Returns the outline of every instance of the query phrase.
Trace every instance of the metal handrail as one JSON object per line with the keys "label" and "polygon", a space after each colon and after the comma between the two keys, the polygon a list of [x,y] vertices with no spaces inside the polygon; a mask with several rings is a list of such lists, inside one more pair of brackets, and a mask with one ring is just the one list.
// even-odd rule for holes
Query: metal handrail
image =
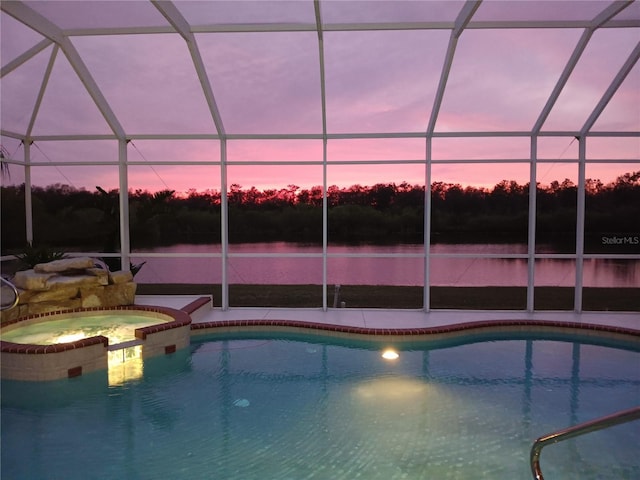
{"label": "metal handrail", "polygon": [[11,309],[15,307],[18,304],[19,300],[19,293],[15,285],[6,279],[4,277],[0,276],[0,280],[3,284],[4,283],[10,287],[13,291],[14,295],[14,299],[12,303],[11,304],[7,304],[7,306],[1,305],[0,306],[0,311]]}
{"label": "metal handrail", "polygon": [[635,407],[627,410],[617,412],[613,414],[583,423],[539,437],[533,444],[530,455],[530,461],[533,478],[537,480],[544,480],[541,470],[540,463],[540,457],[543,446],[556,443],[585,434],[631,421],[640,419],[640,407]]}

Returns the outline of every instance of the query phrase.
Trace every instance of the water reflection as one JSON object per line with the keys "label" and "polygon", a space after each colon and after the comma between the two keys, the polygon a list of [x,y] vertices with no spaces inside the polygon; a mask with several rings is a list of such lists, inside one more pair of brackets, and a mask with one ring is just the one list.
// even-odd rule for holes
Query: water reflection
{"label": "water reflection", "polygon": [[[402,285],[409,286],[424,286],[424,245],[356,246],[329,246],[327,266],[328,284]],[[229,283],[282,284],[322,284],[322,266],[321,249],[317,246],[300,245],[277,242],[271,243],[233,245],[233,252],[237,254],[267,253],[274,255],[295,255],[287,258],[264,258],[230,257],[229,262]],[[436,286],[527,286],[527,258],[454,258],[437,256],[430,259],[430,284]],[[141,283],[221,283],[222,258],[216,257],[199,257],[153,258],[140,256],[133,259],[134,263],[141,261],[148,261],[135,279]],[[584,263],[584,285],[603,287],[637,287],[640,277],[640,260],[587,259]],[[573,286],[575,281],[575,261],[571,259],[538,259],[536,263],[535,282],[537,286]],[[509,255],[526,253],[526,244],[492,244],[470,245],[438,244],[432,246],[432,254],[474,254]],[[211,247],[206,245],[176,245],[171,247],[154,249],[154,253],[211,254]],[[344,257],[354,255],[403,255],[399,257]],[[298,255],[316,255],[313,259]]]}

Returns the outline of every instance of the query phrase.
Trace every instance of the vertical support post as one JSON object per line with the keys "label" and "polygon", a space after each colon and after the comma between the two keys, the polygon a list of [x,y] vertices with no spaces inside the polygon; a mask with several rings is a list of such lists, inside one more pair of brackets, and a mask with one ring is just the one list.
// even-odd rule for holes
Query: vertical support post
{"label": "vertical support post", "polygon": [[228,193],[227,170],[227,144],[226,138],[221,138],[220,143],[221,167],[221,256],[221,307],[223,311],[227,311],[229,307],[228,270]]}
{"label": "vertical support post", "polygon": [[431,182],[432,150],[432,136],[427,136],[426,141],[426,145],[425,156],[426,160],[425,165],[425,181],[424,204],[424,268],[423,303],[423,309],[426,314],[430,311],[430,246],[431,224]]}
{"label": "vertical support post", "polygon": [[316,24],[316,28],[318,39],[318,53],[320,81],[321,111],[322,116],[323,148],[323,200],[322,207],[323,211],[322,215],[323,221],[322,230],[323,234],[322,245],[322,308],[325,313],[328,309],[327,268],[328,223],[327,182],[327,127],[326,104],[326,89],[325,68],[324,51],[323,28],[320,1],[314,0],[314,7]]}
{"label": "vertical support post", "polygon": [[322,243],[322,290],[323,302],[322,307],[324,312],[326,312],[328,308],[328,293],[327,284],[328,280],[327,275],[327,261],[328,239],[328,210],[327,187],[327,139],[324,135],[323,142],[323,192],[322,215],[322,230],[323,234]]}
{"label": "vertical support post", "polygon": [[25,139],[23,143],[24,147],[25,179],[25,216],[26,240],[28,244],[33,244],[33,219],[32,196],[31,170],[30,153],[31,143],[32,143],[30,139]]}
{"label": "vertical support post", "polygon": [[127,148],[128,142],[126,139],[118,139],[119,195],[119,219],[120,241],[121,263],[121,270],[127,270],[130,266],[130,243],[129,220],[128,176],[128,170],[127,166],[128,156]]}
{"label": "vertical support post", "polygon": [[576,271],[574,305],[574,310],[577,314],[582,312],[583,276],[584,250],[585,207],[586,147],[586,138],[583,134],[579,139],[578,179],[577,196],[576,229]]}
{"label": "vertical support post", "polygon": [[532,135],[530,147],[530,171],[529,194],[528,227],[528,251],[528,260],[527,295],[527,302],[526,306],[527,312],[534,312],[535,276],[535,246],[536,238],[537,182],[537,143],[538,139],[537,135]]}

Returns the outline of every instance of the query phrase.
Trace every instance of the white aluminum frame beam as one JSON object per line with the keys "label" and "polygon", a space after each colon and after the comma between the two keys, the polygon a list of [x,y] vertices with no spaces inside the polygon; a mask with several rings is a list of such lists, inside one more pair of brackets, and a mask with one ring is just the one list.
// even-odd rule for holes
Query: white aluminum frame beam
{"label": "white aluminum frame beam", "polygon": [[9,138],[12,138],[24,141],[25,139],[25,135],[20,133],[14,132],[8,130],[2,129],[0,129],[0,134],[1,136],[5,136]]}
{"label": "white aluminum frame beam", "polygon": [[128,152],[127,147],[128,141],[124,139],[118,139],[118,158],[119,180],[119,223],[121,270],[129,270],[130,266],[130,242],[129,219],[128,175],[127,161],[128,157]]}
{"label": "white aluminum frame beam", "polygon": [[228,225],[228,191],[227,168],[226,164],[227,160],[227,144],[226,139],[222,139],[220,143],[221,167],[221,252],[222,256],[221,261],[221,302],[221,306],[222,310],[228,310],[229,306],[228,266],[229,261],[228,244],[229,246]]}
{"label": "white aluminum frame beam", "polygon": [[[193,34],[202,33],[257,33],[280,32],[312,32],[316,30],[316,26],[308,21],[297,23],[277,23],[211,24],[191,25],[190,30]],[[323,23],[323,31],[371,31],[394,30],[451,30],[455,28],[455,22],[447,21],[428,21],[424,22],[380,22],[358,23]],[[584,20],[541,20],[537,21],[507,20],[499,21],[472,21],[464,28],[468,30],[497,29],[535,29],[539,28],[568,29],[586,29],[592,27],[594,21]],[[131,27],[71,28],[63,30],[63,34],[70,37],[79,36],[108,35],[159,34],[176,33],[172,26],[137,26]],[[630,28],[640,26],[640,20],[618,20],[612,19],[605,24],[602,28]]]}
{"label": "white aluminum frame beam", "polygon": [[[530,138],[532,131],[502,132],[495,131],[481,132],[433,132],[430,136],[423,132],[365,133],[351,133],[327,134],[326,139],[331,140],[356,139],[423,138],[505,138],[509,137]],[[233,141],[244,140],[270,140],[274,139],[291,140],[321,140],[325,137],[321,132],[316,134],[226,134],[224,139]],[[149,134],[127,133],[126,138],[130,140],[221,140],[220,136],[216,134]],[[35,141],[99,140],[118,140],[114,134],[75,134],[53,135],[36,135],[30,137]],[[640,137],[640,131],[591,131],[586,134],[593,137]],[[540,137],[574,137],[580,135],[581,130],[572,130],[570,131],[543,131],[536,133]],[[25,138],[25,134],[2,129],[0,129],[0,135],[21,139]]]}
{"label": "white aluminum frame beam", "polygon": [[468,0],[464,5],[459,14],[454,24],[445,56],[445,59],[435,97],[427,129],[427,136],[432,136],[434,131],[444,96],[458,40],[465,28],[470,22],[472,17],[481,4],[481,1]]}
{"label": "white aluminum frame beam", "polygon": [[316,28],[318,40],[318,52],[319,64],[321,105],[323,153],[322,166],[323,171],[322,178],[323,191],[322,204],[322,224],[323,228],[322,247],[322,307],[323,311],[327,311],[328,307],[328,290],[327,286],[328,280],[327,274],[328,266],[328,210],[327,187],[327,127],[326,104],[325,66],[324,49],[324,40],[320,0],[314,0],[314,11],[316,22]]}
{"label": "white aluminum frame beam", "polygon": [[632,4],[634,0],[615,0],[591,21],[590,29],[594,30],[601,27],[610,21],[618,14],[623,10]]}
{"label": "white aluminum frame beam", "polygon": [[324,140],[327,136],[326,98],[325,71],[324,48],[324,39],[320,4],[320,0],[314,0],[314,7],[316,18],[316,25],[318,40],[319,54],[319,58],[321,98],[322,133]]}
{"label": "white aluminum frame beam", "polygon": [[564,88],[583,53],[587,45],[593,34],[593,29],[586,29],[583,33],[572,53],[563,70],[547,101],[533,127],[532,132],[535,135],[539,134],[544,124],[556,103],[561,93]]}
{"label": "white aluminum frame beam", "polygon": [[25,186],[25,216],[26,240],[28,244],[33,244],[33,218],[32,195],[31,170],[30,161],[31,155],[30,151],[31,147],[31,142],[23,142],[24,150],[24,168],[25,178],[24,182]]}
{"label": "white aluminum frame beam", "polygon": [[423,203],[423,218],[424,252],[423,275],[424,280],[423,285],[423,311],[427,314],[431,309],[431,298],[430,294],[431,282],[430,272],[431,248],[431,220],[432,216],[431,207],[431,190],[432,168],[432,137],[427,137],[425,144],[425,187]]}
{"label": "white aluminum frame beam", "polygon": [[0,2],[0,9],[20,22],[34,30],[55,43],[59,44],[63,41],[64,37],[62,30],[43,16],[38,13],[20,1]]}
{"label": "white aluminum frame beam", "polygon": [[538,137],[533,133],[530,142],[530,164],[529,187],[528,221],[527,254],[528,259],[527,270],[527,290],[526,309],[529,313],[534,311],[535,277],[535,257],[537,205],[537,148]]}
{"label": "white aluminum frame beam", "polygon": [[43,99],[57,55],[59,48],[58,44],[54,44],[51,54],[44,73],[43,78],[36,100],[26,132],[26,137],[31,138],[32,131]]}
{"label": "white aluminum frame beam", "polygon": [[109,126],[118,139],[125,139],[126,137],[124,129],[86,66],[76,49],[67,37],[61,45],[62,50],[84,86]]}
{"label": "white aluminum frame beam", "polygon": [[584,256],[585,218],[585,194],[586,172],[586,140],[583,136],[579,137],[578,174],[577,196],[576,219],[576,245],[575,252],[576,258],[575,273],[574,296],[574,311],[581,314],[583,307],[583,278]]}
{"label": "white aluminum frame beam", "polygon": [[197,42],[189,24],[183,16],[171,1],[161,0],[152,0],[152,3],[182,37],[186,42],[199,80],[210,112],[218,134],[223,139],[225,135],[224,126],[215,98],[198,46]]}
{"label": "white aluminum frame beam", "polygon": [[640,41],[636,45],[636,46],[618,72],[594,109],[584,124],[580,132],[580,137],[585,136],[593,126],[616,92],[635,65],[640,57]]}
{"label": "white aluminum frame beam", "polygon": [[611,4],[592,20],[589,25],[584,31],[565,66],[561,75],[533,127],[532,132],[535,136],[540,132],[544,123],[548,117],[583,53],[594,32],[603,26],[624,9],[634,2],[630,0],[628,1],[616,1]]}
{"label": "white aluminum frame beam", "polygon": [[20,55],[13,60],[7,63],[0,71],[0,79],[17,68],[29,60],[53,43],[50,39],[45,38],[25,52]]}
{"label": "white aluminum frame beam", "polygon": [[1,3],[2,10],[22,23],[59,45],[76,73],[114,134],[120,139],[126,138],[124,130],[76,49],[60,28],[22,2],[14,1]]}

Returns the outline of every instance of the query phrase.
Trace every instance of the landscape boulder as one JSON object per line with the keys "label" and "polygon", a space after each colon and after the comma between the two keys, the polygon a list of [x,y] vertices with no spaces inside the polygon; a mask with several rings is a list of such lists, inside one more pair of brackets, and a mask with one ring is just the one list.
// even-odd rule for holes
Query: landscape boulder
{"label": "landscape boulder", "polygon": [[78,257],[74,258],[62,259],[35,265],[33,270],[38,273],[59,273],[73,271],[82,271],[95,267],[95,261],[89,257]]}
{"label": "landscape boulder", "polygon": [[9,320],[32,314],[66,310],[82,307],[109,307],[134,304],[137,286],[130,271],[119,271],[111,272],[97,266],[96,261],[88,256],[58,260],[36,265],[33,269],[17,272],[12,280],[19,293],[19,301],[17,306],[11,309],[2,311],[2,321]]}

